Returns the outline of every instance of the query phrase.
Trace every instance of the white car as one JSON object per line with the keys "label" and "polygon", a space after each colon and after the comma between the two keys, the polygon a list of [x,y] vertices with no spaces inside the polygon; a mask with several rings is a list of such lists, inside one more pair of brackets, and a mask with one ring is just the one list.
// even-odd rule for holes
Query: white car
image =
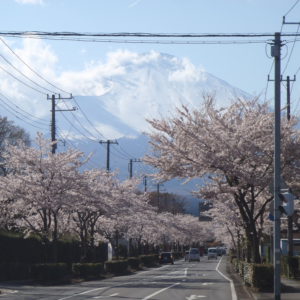
{"label": "white car", "polygon": [[218,254],[217,253],[217,248],[208,248],[207,257],[208,255],[208,260],[212,258],[218,259],[217,258]]}
{"label": "white car", "polygon": [[189,262],[192,261],[199,261],[200,263],[200,253],[198,248],[190,248],[188,256],[188,260]]}

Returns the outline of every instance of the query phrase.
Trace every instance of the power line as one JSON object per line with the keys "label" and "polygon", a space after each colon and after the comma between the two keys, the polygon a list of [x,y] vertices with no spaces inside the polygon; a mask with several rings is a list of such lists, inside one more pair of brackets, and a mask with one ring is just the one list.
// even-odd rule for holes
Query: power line
{"label": "power line", "polygon": [[2,38],[0,38],[1,42],[5,45],[14,56],[18,59],[30,70],[37,76],[45,82],[47,83],[58,90],[59,90],[65,93],[69,94],[71,94],[67,92],[58,87],[50,82],[42,76],[37,72],[28,64],[18,55],[15,52]]}
{"label": "power line", "polygon": [[53,91],[49,90],[50,89],[44,87],[38,83],[34,81],[22,72],[16,67],[7,59],[2,55],[0,53],[0,57],[15,70],[24,77],[31,82],[37,86],[51,93],[55,93]]}
{"label": "power line", "polygon": [[[119,43],[139,43],[172,44],[237,44],[260,43],[264,43],[268,40],[233,40],[229,41],[223,40],[219,41],[195,40],[149,40],[149,38],[193,38],[191,39],[200,38],[228,38],[232,37],[237,38],[260,38],[273,37],[274,33],[217,33],[213,34],[209,33],[145,33],[137,32],[129,33],[131,32],[109,33],[91,33],[69,32],[53,32],[31,31],[1,31],[0,35],[12,37],[31,38],[65,40],[73,41],[92,42]],[[281,36],[290,37],[295,37],[295,33],[285,33]],[[119,37],[126,37],[131,39],[127,40],[120,40]],[[142,38],[145,40],[136,40],[136,38]]]}
{"label": "power line", "polygon": [[8,71],[0,65],[0,69],[2,70],[16,80],[27,87],[43,95],[47,95],[46,93],[39,90],[23,81]]}
{"label": "power line", "polygon": [[[292,46],[291,52],[290,50],[290,54],[289,56],[286,64],[282,72],[282,74],[284,74],[287,68],[291,58],[296,42],[297,38],[296,40],[296,36],[295,38]],[[300,24],[299,22],[297,29],[297,33],[298,33],[300,28]]]}
{"label": "power line", "polygon": [[41,39],[46,40],[66,41],[77,42],[102,43],[130,44],[160,44],[183,45],[213,45],[218,44],[222,45],[245,44],[258,44],[265,43],[270,39],[264,40],[245,40],[232,40],[228,41],[220,40],[213,41],[201,40],[196,41],[188,40],[178,41],[180,40],[137,40],[111,39],[79,38],[65,37],[67,38],[61,37],[35,37],[25,36],[27,37],[19,36],[12,36],[10,37],[19,38]]}
{"label": "power line", "polygon": [[[12,105],[16,107],[16,111],[15,109],[16,113],[18,109],[20,111],[24,114],[25,113],[27,115],[31,118],[37,119],[32,121],[35,121],[33,122],[39,123],[44,126],[46,125],[48,126],[47,120],[46,122],[44,119],[37,117],[23,109],[17,105],[13,103],[14,102],[2,93],[0,93],[0,96],[10,102],[11,104]],[[27,116],[23,116],[26,117],[29,119]]]}
{"label": "power line", "polygon": [[[146,38],[160,37],[167,38],[165,37],[179,38],[189,38],[226,37],[273,37],[275,33],[212,33],[158,33],[136,32],[128,32],[106,33],[76,32],[56,32],[34,31],[0,31],[0,36],[27,36],[31,37],[36,36],[43,37],[43,36],[66,37],[141,37]],[[288,33],[283,36],[292,36]]]}
{"label": "power line", "polygon": [[[0,102],[2,102],[3,104],[0,103],[1,108],[2,107],[11,114],[11,115],[25,123],[31,126],[41,130],[44,130],[44,128],[42,128],[29,122],[29,121],[25,119],[20,117],[17,115],[15,115],[19,113],[13,109],[4,101],[0,97]],[[31,122],[33,121],[29,119]],[[23,117],[25,116],[23,115],[22,115]]]}
{"label": "power line", "polygon": [[104,135],[99,131],[98,130],[92,123],[85,113],[81,108],[75,98],[73,98],[74,101],[78,107],[80,111],[88,122],[95,130],[100,136],[104,137]]}
{"label": "power line", "polygon": [[287,16],[295,7],[300,1],[300,0],[297,0],[292,6],[284,15],[285,16]]}

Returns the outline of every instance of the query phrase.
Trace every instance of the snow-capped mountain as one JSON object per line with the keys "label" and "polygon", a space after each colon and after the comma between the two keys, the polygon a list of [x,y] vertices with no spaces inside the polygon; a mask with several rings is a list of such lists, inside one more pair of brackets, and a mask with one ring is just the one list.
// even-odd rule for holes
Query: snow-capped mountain
{"label": "snow-capped mountain", "polygon": [[[128,178],[128,164],[130,159],[141,158],[149,151],[148,138],[141,133],[149,130],[147,119],[167,117],[174,113],[175,109],[183,104],[193,108],[199,107],[204,94],[214,94],[218,105],[225,106],[232,102],[237,97],[250,97],[246,93],[200,68],[195,67],[188,59],[182,59],[166,54],[155,52],[140,54],[124,52],[109,56],[107,72],[101,72],[88,84],[81,81],[78,86],[74,86],[76,94],[82,95],[75,97],[75,103],[67,104],[77,106],[80,110],[68,116],[69,125],[64,118],[58,118],[58,126],[65,129],[60,132],[67,139],[72,139],[72,144],[87,153],[93,152],[93,156],[89,164],[90,167],[106,167],[106,145],[100,145],[99,140],[118,139],[118,145],[110,144],[110,162],[111,170],[118,170],[121,178]],[[183,194],[187,194],[193,189],[193,183],[183,186],[177,183],[164,183],[164,191]],[[137,162],[133,164],[133,174],[139,176],[154,171],[141,163]],[[155,182],[148,181],[149,189],[156,190]],[[88,96],[89,93],[99,94],[96,96]]]}
{"label": "snow-capped mountain", "polygon": [[[137,136],[141,132],[149,130],[146,119],[166,117],[174,113],[175,109],[183,104],[198,108],[205,94],[211,94],[215,96],[217,103],[221,106],[225,106],[238,97],[249,97],[246,93],[200,68],[195,67],[188,59],[182,59],[166,54],[154,52],[143,54],[122,53],[118,55],[113,69],[96,76],[91,84],[90,93],[101,94],[97,96],[88,96],[89,91],[81,85],[75,88],[75,94],[82,95],[76,97],[76,102],[85,113],[97,129],[97,133],[90,128],[97,136],[100,132],[109,139],[113,138]],[[111,56],[110,61],[115,59]],[[88,129],[91,124],[87,124]]]}
{"label": "snow-capped mountain", "polygon": [[[106,145],[98,143],[101,141],[118,139],[118,145],[112,144],[110,150],[110,164],[112,170],[119,170],[121,179],[128,177],[128,165],[129,159],[142,158],[149,149],[147,137],[141,134],[150,130],[146,119],[161,118],[167,117],[175,113],[175,108],[184,104],[192,108],[199,108],[204,94],[211,94],[215,96],[216,101],[219,106],[226,106],[238,97],[249,97],[248,94],[207,72],[203,68],[195,66],[188,58],[179,58],[174,56],[153,51],[144,54],[136,53],[125,50],[120,50],[108,54],[106,61],[91,62],[84,70],[63,72],[56,77],[66,91],[71,91],[75,97],[71,100],[57,100],[57,110],[67,109],[78,107],[76,112],[56,112],[57,139],[66,141],[66,145],[76,147],[87,153],[93,153],[93,157],[89,163],[88,167],[106,167]],[[32,113],[38,112],[39,118],[46,120],[45,124],[50,124],[50,101],[33,101],[29,94],[18,98],[16,93],[16,105],[22,106],[25,111],[29,107]],[[150,169],[137,162],[133,165],[133,174],[146,174]],[[186,194],[191,188],[186,186],[173,185],[174,190],[170,190],[165,182],[166,191]],[[49,125],[46,125],[44,131],[50,136]],[[58,151],[63,149],[63,144],[59,142]],[[30,132],[34,138],[36,129]],[[15,123],[19,124],[17,118]],[[25,124],[20,124],[23,128]],[[9,91],[13,91],[12,87]]]}

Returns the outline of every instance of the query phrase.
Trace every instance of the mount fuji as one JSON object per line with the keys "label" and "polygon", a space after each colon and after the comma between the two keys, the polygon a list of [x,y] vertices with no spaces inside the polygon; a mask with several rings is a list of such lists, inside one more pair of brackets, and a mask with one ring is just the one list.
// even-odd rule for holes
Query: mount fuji
{"label": "mount fuji", "polygon": [[[142,158],[149,150],[147,136],[142,133],[152,130],[146,119],[171,117],[182,103],[192,109],[200,107],[203,96],[209,94],[215,97],[217,105],[225,107],[237,98],[250,98],[249,94],[210,74],[201,67],[197,67],[187,58],[181,58],[154,51],[142,54],[125,50],[119,50],[108,54],[105,61],[94,61],[87,64],[83,70],[63,72],[55,78],[63,86],[65,91],[72,91],[74,99],[61,101],[57,101],[56,108],[62,112],[56,112],[58,151],[63,151],[67,147],[75,147],[87,154],[93,153],[92,157],[87,165],[88,168],[106,168],[106,145],[98,142],[109,140],[113,141],[117,140],[119,144],[110,144],[110,169],[118,172],[121,179],[128,178],[128,166],[129,160]],[[50,103],[45,101],[38,101],[32,102],[30,95],[25,95],[17,104],[25,110],[30,109],[33,114],[36,112],[49,125],[49,111]],[[181,185],[176,182],[164,183],[164,191],[187,195],[192,189],[194,184],[186,185]],[[140,162],[133,162],[133,176],[141,176],[154,171]],[[156,190],[155,182],[148,181],[148,189]],[[68,112],[62,111],[76,106],[77,111]],[[49,137],[49,126],[46,124],[45,135]],[[28,130],[31,135],[35,137],[35,132]],[[15,123],[20,124],[16,118]],[[27,97],[28,101],[23,100]]]}
{"label": "mount fuji", "polygon": [[[64,139],[72,141],[72,145],[87,153],[94,153],[88,166],[106,168],[106,146],[98,144],[100,140],[104,141],[118,139],[118,144],[110,144],[110,165],[112,170],[118,170],[120,178],[128,178],[128,164],[130,159],[142,158],[149,151],[148,144],[148,138],[142,133],[150,130],[146,119],[163,118],[173,115],[176,108],[183,104],[193,108],[199,107],[204,94],[214,95],[218,106],[227,106],[238,97],[249,99],[250,95],[207,72],[202,68],[197,68],[186,58],[180,58],[167,54],[152,51],[144,54],[139,54],[126,51],[121,51],[109,55],[107,63],[85,70],[83,74],[95,73],[92,79],[88,76],[82,76],[80,83],[71,86],[73,76],[69,74],[69,81],[65,80],[77,95],[74,103],[64,103],[61,107],[77,106],[79,112],[74,112],[67,123],[65,118],[58,117],[58,127],[64,129],[59,132]],[[164,185],[165,190],[171,193],[188,194],[193,187],[193,183],[186,185],[181,185],[173,181]],[[141,163],[135,162],[133,166],[133,176],[139,176],[154,171]],[[155,190],[154,183],[149,183]]]}
{"label": "mount fuji", "polygon": [[[183,104],[196,109],[203,99],[203,95],[208,94],[213,95],[220,106],[226,106],[238,97],[249,97],[248,94],[207,72],[202,68],[198,68],[186,58],[181,58],[153,51],[145,54],[139,54],[126,51],[118,51],[110,55],[107,62],[88,68],[82,72],[80,82],[76,81],[76,77],[70,73],[67,81],[64,77],[68,89],[74,91],[73,94],[77,95],[75,106],[79,106],[90,120],[89,124],[86,124],[88,130],[99,136],[100,131],[107,139],[125,137],[136,137],[141,133],[150,129],[146,119],[161,118],[170,116],[175,112],[175,108]],[[92,77],[85,74],[94,73]]]}

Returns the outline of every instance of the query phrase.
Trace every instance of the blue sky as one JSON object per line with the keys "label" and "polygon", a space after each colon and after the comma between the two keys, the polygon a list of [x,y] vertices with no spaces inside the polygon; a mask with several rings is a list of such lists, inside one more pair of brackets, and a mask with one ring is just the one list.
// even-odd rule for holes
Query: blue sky
{"label": "blue sky", "polygon": [[[112,33],[121,32],[178,33],[253,33],[296,32],[300,27],[296,25],[286,25],[282,27],[282,18],[285,14],[287,21],[300,21],[300,1],[290,0],[166,0],[0,0],[0,8],[3,13],[0,19],[0,28],[4,31],[38,31],[59,32],[63,31]],[[136,55],[153,51],[170,54],[182,59],[186,58],[197,68],[203,69],[234,86],[250,94],[264,96],[267,87],[267,96],[272,102],[274,86],[273,82],[267,83],[267,74],[273,79],[273,70],[270,74],[273,59],[270,56],[270,46],[266,43],[229,44],[167,45],[158,44],[98,43],[25,39],[5,37],[6,43],[25,61],[34,69],[40,72],[46,78],[75,95],[80,89],[84,95],[89,95],[89,88],[92,96],[103,92],[95,82],[100,79],[95,74],[113,73],[121,59],[135,59]],[[32,95],[23,88],[18,88],[16,83],[8,82],[8,75],[0,73],[0,91],[16,101],[16,105],[41,117],[49,114],[49,106],[44,100],[45,96]],[[300,69],[299,52],[299,42],[291,42],[282,48],[282,64],[283,76],[293,76]],[[295,82],[292,92],[292,111],[299,113],[300,107],[298,81]],[[0,50],[5,56],[15,63],[20,63],[2,43]],[[285,102],[285,88],[282,84],[282,98]],[[20,65],[21,70],[27,74],[29,70]],[[248,37],[245,41],[253,41]]]}
{"label": "blue sky", "polygon": [[[129,32],[170,33],[254,33],[295,32],[299,29],[297,25],[286,25],[282,27],[282,17],[286,14],[286,20],[296,22],[300,20],[300,1],[291,0],[92,0],[0,0],[1,17],[0,22],[0,31],[47,31],[99,32],[106,33]],[[81,90],[87,97],[91,91],[91,96],[103,93],[97,82],[105,74],[113,74],[118,71],[116,67],[122,67],[121,60],[138,59],[139,54],[147,53],[146,57],[156,56],[151,51],[173,55],[181,59],[187,58],[191,64],[185,63],[193,72],[193,67],[203,69],[247,93],[264,97],[267,86],[267,98],[273,101],[273,82],[267,83],[267,77],[272,65],[272,60],[269,56],[271,47],[266,43],[251,44],[183,45],[108,43],[92,43],[25,39],[5,37],[5,41],[15,53],[51,82],[75,94]],[[49,131],[50,103],[46,101],[45,96],[32,92],[15,82],[0,70],[0,92],[12,100],[11,105],[15,105],[38,117],[48,116],[47,120],[43,119],[38,125]],[[283,76],[292,76],[300,70],[300,53],[299,42],[286,44],[282,49],[282,64]],[[292,95],[292,111],[299,114],[300,110],[300,71],[299,78],[293,86]],[[0,52],[26,74],[31,72],[15,58],[5,45],[0,43]],[[107,128],[107,124],[98,124],[101,131],[111,132],[112,128]],[[285,102],[285,88],[282,84],[282,101]],[[0,115],[6,115],[1,102]],[[4,61],[0,61],[0,66],[7,66]],[[58,116],[59,127],[63,120]],[[70,131],[70,125],[62,129]],[[95,149],[100,148],[96,140]],[[273,79],[273,71],[269,74]]]}
{"label": "blue sky", "polygon": [[[21,30],[64,31],[93,32],[146,32],[207,33],[256,33],[280,31],[281,27],[282,17],[292,6],[297,1],[293,0],[212,0],[208,1],[200,0],[103,0],[0,0],[2,14],[0,22],[2,30]],[[79,69],[89,61],[104,58],[107,52],[117,49],[126,49],[139,52],[146,52],[152,49],[181,57],[188,57],[196,66],[202,66],[209,72],[250,93],[261,93],[265,87],[272,60],[267,57],[264,44],[231,45],[161,45],[93,43],[67,42],[48,42],[53,48],[59,59],[60,68],[67,70],[74,70]],[[300,64],[296,59],[300,50],[296,44],[287,74],[292,76]],[[291,21],[300,21],[300,5],[297,5],[286,17]],[[297,26],[289,26],[285,25],[283,32],[297,31]]]}

